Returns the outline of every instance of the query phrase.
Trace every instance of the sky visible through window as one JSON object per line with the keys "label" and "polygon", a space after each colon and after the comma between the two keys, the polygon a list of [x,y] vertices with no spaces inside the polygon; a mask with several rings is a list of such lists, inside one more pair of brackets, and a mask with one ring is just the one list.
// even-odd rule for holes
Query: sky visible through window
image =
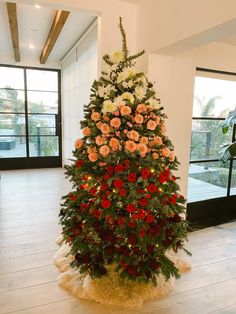
{"label": "sky visible through window", "polygon": [[[221,98],[216,100],[215,105],[213,112],[214,117],[220,117],[218,116],[225,117],[228,112],[234,110],[236,106],[236,81],[223,79],[196,76],[195,81],[195,86],[194,95],[197,96],[203,100],[206,105],[207,101],[213,97],[219,96]],[[201,116],[201,110],[199,105],[194,96],[193,112],[193,117]],[[224,111],[223,116],[220,114]]]}

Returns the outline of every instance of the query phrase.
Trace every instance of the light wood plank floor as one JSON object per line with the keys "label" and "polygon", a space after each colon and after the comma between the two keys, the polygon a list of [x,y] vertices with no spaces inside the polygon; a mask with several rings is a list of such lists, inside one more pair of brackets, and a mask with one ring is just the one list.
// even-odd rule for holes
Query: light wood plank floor
{"label": "light wood plank floor", "polygon": [[209,228],[191,233],[187,247],[193,254],[192,258],[184,256],[192,262],[192,271],[184,275],[176,284],[175,289],[170,296],[159,301],[148,302],[141,309],[129,310],[124,308],[112,307],[75,299],[57,285],[56,280],[58,272],[52,263],[52,257],[57,248],[54,242],[60,232],[60,227],[57,225],[60,199],[71,188],[64,178],[63,169],[42,169],[44,170],[3,171],[0,183],[0,313],[39,314],[107,314],[111,313],[128,314],[197,314],[215,313],[230,314],[236,313],[236,221],[216,227]]}

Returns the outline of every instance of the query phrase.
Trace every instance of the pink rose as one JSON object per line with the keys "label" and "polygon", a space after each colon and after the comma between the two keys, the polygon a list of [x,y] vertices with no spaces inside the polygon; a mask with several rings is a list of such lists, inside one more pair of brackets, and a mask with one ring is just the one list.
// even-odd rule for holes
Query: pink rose
{"label": "pink rose", "polygon": [[104,157],[108,156],[110,152],[110,148],[106,145],[104,145],[100,147],[99,152],[103,157]]}
{"label": "pink rose", "polygon": [[127,124],[130,128],[131,127],[134,125],[130,122],[127,122]]}
{"label": "pink rose", "polygon": [[129,130],[125,129],[123,130],[124,134],[127,134],[129,132],[127,131]]}
{"label": "pink rose", "polygon": [[112,127],[119,128],[121,124],[121,122],[119,118],[113,118],[110,122],[110,124]]}
{"label": "pink rose", "polygon": [[110,132],[110,128],[107,124],[103,123],[100,128],[101,132],[104,134],[108,134]]}
{"label": "pink rose", "polygon": [[146,105],[142,104],[139,104],[136,109],[137,112],[140,113],[148,111],[147,110],[147,109]]}
{"label": "pink rose", "polygon": [[134,117],[134,121],[138,124],[142,124],[144,119],[142,115],[140,114],[139,114]]}
{"label": "pink rose", "polygon": [[88,156],[89,160],[92,162],[96,162],[98,158],[98,157],[97,153],[91,152]]}
{"label": "pink rose", "polygon": [[100,113],[96,112],[93,112],[91,116],[92,120],[97,121],[99,120],[101,116]]}
{"label": "pink rose", "polygon": [[107,163],[105,162],[99,162],[99,166],[101,166],[102,167],[107,165]]}
{"label": "pink rose", "polygon": [[116,136],[120,136],[120,131],[117,131],[115,132]]}
{"label": "pink rose", "polygon": [[124,116],[125,115],[129,115],[131,112],[131,108],[128,106],[121,106],[120,109],[121,115]]}
{"label": "pink rose", "polygon": [[139,137],[139,133],[137,131],[133,130],[132,129],[129,133],[128,131],[128,136],[131,140],[138,141]]}
{"label": "pink rose", "polygon": [[155,129],[157,125],[155,121],[153,120],[149,120],[147,124],[147,129],[151,130],[155,130]]}
{"label": "pink rose", "polygon": [[112,115],[118,116],[121,114],[117,111],[116,111],[112,113],[114,114]]}
{"label": "pink rose", "polygon": [[95,140],[96,144],[99,146],[103,145],[105,142],[105,138],[104,138],[101,136],[97,136]]}
{"label": "pink rose", "polygon": [[134,152],[137,148],[137,144],[134,142],[130,140],[128,140],[125,145],[125,148],[130,152]]}
{"label": "pink rose", "polygon": [[80,139],[78,139],[76,140],[74,145],[76,149],[78,149],[82,147],[83,145],[83,141]]}
{"label": "pink rose", "polygon": [[91,129],[89,127],[85,127],[82,131],[83,135],[85,136],[89,136],[91,133]]}

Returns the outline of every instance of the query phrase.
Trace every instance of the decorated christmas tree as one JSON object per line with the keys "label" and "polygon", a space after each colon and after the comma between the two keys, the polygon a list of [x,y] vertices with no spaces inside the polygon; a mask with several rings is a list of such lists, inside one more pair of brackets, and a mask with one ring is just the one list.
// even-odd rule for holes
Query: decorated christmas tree
{"label": "decorated christmas tree", "polygon": [[179,194],[178,178],[173,174],[173,170],[177,170],[178,162],[174,154],[173,146],[166,133],[165,121],[166,117],[153,86],[144,73],[138,72],[134,66],[134,60],[144,53],[143,51],[135,55],[128,55],[125,32],[120,18],[120,28],[123,40],[123,50],[103,57],[107,65],[107,69],[102,74],[99,80],[94,82],[91,89],[90,103],[86,106],[84,119],[81,123],[83,138],[77,140],[73,151],[74,159],[71,165],[66,166],[66,174],[73,183],[73,191],[64,197],[64,201],[60,214],[60,219],[64,241],[70,246],[70,253],[74,258],[71,266],[81,273],[89,274],[93,278],[98,278],[107,274],[107,265],[114,265],[121,278],[126,278],[140,282],[151,282],[155,285],[158,274],[163,274],[167,280],[172,276],[179,278],[178,270],[166,254],[171,248],[175,252],[182,249],[187,236],[187,224],[183,217],[185,212],[184,197]]}

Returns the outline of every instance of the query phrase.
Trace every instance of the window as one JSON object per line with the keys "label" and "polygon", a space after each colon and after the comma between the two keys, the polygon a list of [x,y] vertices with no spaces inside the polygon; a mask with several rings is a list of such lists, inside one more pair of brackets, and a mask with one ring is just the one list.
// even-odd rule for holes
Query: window
{"label": "window", "polygon": [[193,110],[192,131],[190,159],[188,190],[188,203],[195,202],[222,197],[226,197],[232,195],[236,195],[236,161],[229,161],[225,164],[219,161],[218,152],[220,145],[224,143],[233,141],[235,137],[235,131],[231,131],[224,136],[221,129],[221,124],[230,111],[235,110],[236,100],[236,75],[225,74],[215,71],[205,71],[197,71],[195,83]]}

